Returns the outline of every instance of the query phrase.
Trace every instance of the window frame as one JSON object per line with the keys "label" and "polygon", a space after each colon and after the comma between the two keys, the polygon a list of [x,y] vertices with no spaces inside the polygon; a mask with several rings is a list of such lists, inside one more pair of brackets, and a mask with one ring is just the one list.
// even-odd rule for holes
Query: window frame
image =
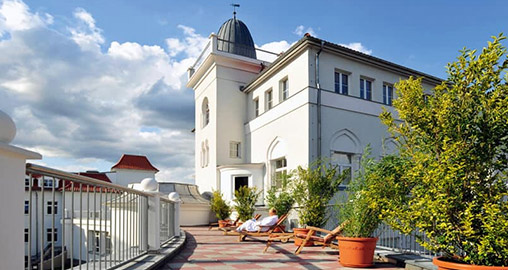
{"label": "window frame", "polygon": [[366,77],[360,77],[360,98],[363,98],[361,99],[372,101],[372,88],[374,80]]}
{"label": "window frame", "polygon": [[273,90],[271,87],[269,90],[265,91],[265,111],[267,111],[273,108]]}
{"label": "window frame", "polygon": [[348,158],[350,163],[348,164],[342,164],[338,162],[336,163],[331,163],[335,166],[336,165],[338,169],[338,173],[342,174],[345,169],[345,168],[349,168],[350,172],[349,181],[346,183],[343,182],[339,185],[344,187],[346,186],[352,181],[354,176],[353,173],[354,160],[355,154],[353,153],[344,152],[340,151],[332,150],[330,156],[330,160],[333,160],[333,155],[335,154],[344,155]]}
{"label": "window frame", "polygon": [[[335,93],[336,93],[344,95],[349,95],[349,78],[351,74],[352,73],[340,70],[336,69],[334,73],[334,89]],[[344,76],[346,77],[345,80],[345,84],[344,81]]]}
{"label": "window frame", "polygon": [[203,100],[202,107],[202,128],[204,128],[209,124],[210,120],[210,108],[209,101],[207,97],[206,96]]}
{"label": "window frame", "polygon": [[[279,101],[282,102],[288,99],[289,97],[289,81],[287,75],[286,77],[279,81],[279,90],[280,88],[279,95]],[[272,98],[273,100],[273,97]]]}
{"label": "window frame", "polygon": [[[283,179],[278,177],[279,172],[282,175],[287,175],[288,168],[287,164],[287,160],[286,156],[275,159],[273,161],[272,159],[273,172],[271,184],[272,187],[276,187],[278,189],[282,188],[282,182],[279,180]],[[282,164],[279,168],[278,163],[279,162],[283,163]]]}
{"label": "window frame", "polygon": [[230,141],[230,145],[229,154],[230,158],[241,158],[241,142],[237,141]]}
{"label": "window frame", "polygon": [[57,215],[58,215],[58,201],[47,201],[46,208],[46,215],[52,215],[54,210],[54,214]]}
{"label": "window frame", "polygon": [[254,99],[255,116],[256,117],[258,117],[260,114],[259,101],[259,97],[258,97]]}
{"label": "window frame", "polygon": [[393,84],[385,83],[383,83],[382,92],[383,90],[383,104],[390,106],[392,106],[393,98],[393,88],[394,90]]}
{"label": "window frame", "polygon": [[54,242],[58,242],[58,229],[56,228],[46,228],[46,239],[47,243]]}

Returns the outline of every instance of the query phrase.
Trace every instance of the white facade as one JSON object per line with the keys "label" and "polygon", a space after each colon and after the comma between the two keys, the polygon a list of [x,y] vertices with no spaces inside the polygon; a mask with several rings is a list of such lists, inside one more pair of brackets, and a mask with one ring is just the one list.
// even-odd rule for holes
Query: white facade
{"label": "white facade", "polygon": [[[187,86],[194,89],[196,110],[195,148],[196,158],[196,183],[202,192],[219,189],[229,201],[233,198],[235,185],[248,184],[266,192],[275,183],[276,173],[280,170],[291,170],[300,165],[304,167],[319,157],[328,159],[342,168],[357,169],[364,148],[370,144],[373,156],[379,157],[394,150],[395,144],[380,121],[378,116],[385,109],[395,114],[389,98],[395,95],[394,83],[411,76],[422,77],[424,88],[429,89],[440,83],[440,79],[364,54],[308,36],[304,37],[287,51],[262,70],[262,61],[217,50],[215,45],[217,37],[211,34],[209,46],[213,47],[191,70]],[[237,153],[236,143],[240,143],[240,154],[234,158]],[[259,205],[264,204],[261,198]],[[347,93],[342,91],[347,88]]]}

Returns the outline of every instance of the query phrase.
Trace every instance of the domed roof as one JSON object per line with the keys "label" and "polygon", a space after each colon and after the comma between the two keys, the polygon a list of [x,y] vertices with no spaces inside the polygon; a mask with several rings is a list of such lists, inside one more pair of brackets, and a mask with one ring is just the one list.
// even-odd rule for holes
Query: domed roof
{"label": "domed roof", "polygon": [[250,32],[247,27],[242,21],[235,18],[230,19],[223,24],[220,28],[217,35],[218,39],[218,50],[223,51],[256,59],[256,53],[253,40]]}

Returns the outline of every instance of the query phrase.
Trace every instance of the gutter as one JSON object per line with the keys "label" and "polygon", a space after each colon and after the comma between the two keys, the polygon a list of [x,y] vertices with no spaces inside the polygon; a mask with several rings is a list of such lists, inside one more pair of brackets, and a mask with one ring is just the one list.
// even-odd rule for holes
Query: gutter
{"label": "gutter", "polygon": [[319,58],[324,46],[324,42],[322,39],[320,48],[316,54],[315,57],[315,82],[317,90],[317,158],[320,159],[322,155],[321,146],[322,142],[321,137],[322,130],[321,125],[321,89],[319,77]]}

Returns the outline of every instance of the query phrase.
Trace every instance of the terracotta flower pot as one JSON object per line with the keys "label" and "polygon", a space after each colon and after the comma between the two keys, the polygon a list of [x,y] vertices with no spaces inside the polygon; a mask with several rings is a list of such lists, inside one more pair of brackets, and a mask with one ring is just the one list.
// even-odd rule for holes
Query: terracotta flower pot
{"label": "terracotta flower pot", "polygon": [[218,222],[219,228],[223,228],[227,226],[228,226],[229,222],[228,220],[218,220]]}
{"label": "terracotta flower pot", "polygon": [[369,267],[373,265],[373,258],[376,245],[378,238],[363,238],[341,237],[336,237],[339,242],[339,261],[341,265],[348,267]]}
{"label": "terracotta flower pot", "polygon": [[508,269],[508,267],[496,266],[487,266],[473,265],[455,262],[448,261],[443,257],[437,257],[433,258],[433,264],[437,266],[439,270],[499,270],[503,269],[504,270]]}
{"label": "terracotta flower pot", "polygon": [[[296,235],[307,235],[309,231],[309,229],[299,228],[294,228],[293,231],[295,236],[294,239],[294,244],[295,246],[299,246],[302,244],[303,240],[303,239],[296,237]],[[313,241],[309,240],[305,245],[306,246],[312,246],[314,245]],[[313,236],[315,233],[314,231],[314,233]]]}

